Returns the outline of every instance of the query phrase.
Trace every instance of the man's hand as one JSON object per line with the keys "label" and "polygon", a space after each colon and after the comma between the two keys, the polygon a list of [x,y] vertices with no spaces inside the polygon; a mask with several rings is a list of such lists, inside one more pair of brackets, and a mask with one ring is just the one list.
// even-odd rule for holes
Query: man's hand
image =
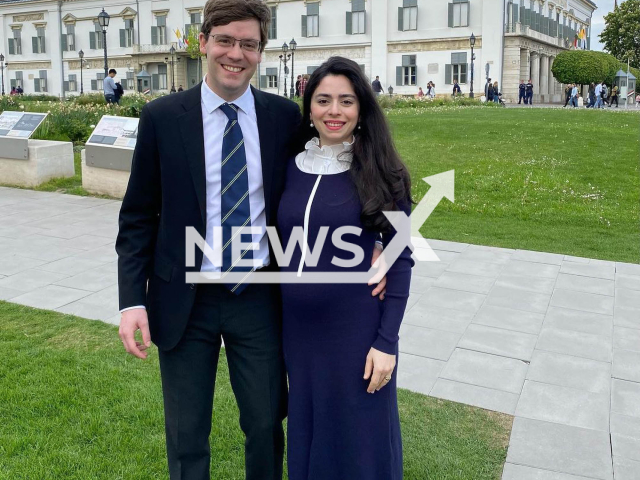
{"label": "man's hand", "polygon": [[[380,274],[376,274],[374,277],[369,280],[368,285],[372,285],[378,283],[376,287],[372,292],[372,296],[376,296],[380,295],[380,300],[384,300],[385,295],[386,291],[386,276],[381,276]],[[382,247],[380,244],[376,244],[372,256],[371,264],[376,267],[380,266],[381,268],[386,266]]]}
{"label": "man's hand", "polygon": [[366,380],[372,379],[367,389],[367,393],[373,393],[380,390],[382,388],[389,382],[396,364],[396,356],[384,353],[372,347],[369,352],[366,359],[364,378]]}
{"label": "man's hand", "polygon": [[[151,345],[151,341],[147,314],[146,310],[142,308],[134,308],[136,309],[126,310],[122,314],[119,331],[119,335],[127,352],[141,359],[146,359],[148,354],[144,351]],[[135,341],[135,334],[137,330],[141,331],[143,343]]]}

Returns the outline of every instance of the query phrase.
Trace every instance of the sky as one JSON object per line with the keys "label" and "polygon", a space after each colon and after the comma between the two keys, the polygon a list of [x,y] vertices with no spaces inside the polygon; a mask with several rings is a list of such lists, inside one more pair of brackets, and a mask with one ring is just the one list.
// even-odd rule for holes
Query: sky
{"label": "sky", "polygon": [[[598,8],[594,12],[592,19],[592,21],[591,50],[602,51],[603,47],[599,40],[599,35],[602,31],[605,25],[604,20],[605,15],[613,10],[614,6],[614,0],[594,0]],[[619,5],[622,0],[618,0]]]}

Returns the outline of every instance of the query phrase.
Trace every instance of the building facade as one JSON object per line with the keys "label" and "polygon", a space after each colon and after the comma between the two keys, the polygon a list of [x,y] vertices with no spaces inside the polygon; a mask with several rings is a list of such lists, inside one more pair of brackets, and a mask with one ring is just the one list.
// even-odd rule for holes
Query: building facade
{"label": "building facade", "polygon": [[[255,86],[270,92],[284,94],[285,81],[290,92],[292,77],[312,72],[330,55],[341,55],[353,59],[371,79],[378,75],[385,89],[392,87],[395,94],[412,95],[432,80],[438,95],[450,95],[454,80],[458,81],[464,94],[469,94],[473,67],[473,89],[477,96],[483,95],[487,76],[498,81],[507,101],[517,101],[518,80],[533,79],[535,100],[560,100],[561,88],[550,73],[555,55],[574,46],[575,36],[586,31],[588,49],[591,16],[596,6],[589,0],[265,0],[274,15],[269,31],[269,41],[254,81]],[[141,0],[125,2],[110,0],[98,3],[90,0],[0,0],[0,33],[4,41],[0,51],[5,53],[5,89],[21,85],[26,93],[45,93],[62,96],[101,91],[104,74],[104,36],[97,20],[102,7],[111,17],[106,36],[108,67],[118,70],[117,78],[126,90],[144,89],[141,78],[147,74],[151,91],[169,91],[172,86],[190,88],[198,84],[203,72],[202,60],[189,58],[183,41],[186,30],[200,28],[205,0]],[[281,59],[283,43],[297,42],[295,53],[285,66]],[[476,39],[473,63],[469,38],[473,32]],[[82,63],[79,57],[80,49],[85,54]],[[176,52],[172,57],[169,52],[172,45]]]}

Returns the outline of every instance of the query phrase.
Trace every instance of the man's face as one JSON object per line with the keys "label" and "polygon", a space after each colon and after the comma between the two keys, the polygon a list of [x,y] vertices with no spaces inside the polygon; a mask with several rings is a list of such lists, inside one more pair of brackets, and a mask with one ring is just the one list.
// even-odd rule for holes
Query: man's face
{"label": "man's face", "polygon": [[227,25],[212,27],[209,35],[199,34],[200,51],[207,55],[208,72],[207,83],[216,94],[228,101],[234,100],[243,94],[247,88],[261,58],[261,52],[249,52],[241,48],[239,41],[232,47],[222,47],[217,45],[212,36],[217,34],[226,35],[238,39],[248,39],[261,41],[259,21],[252,19],[233,22]]}
{"label": "man's face", "polygon": [[112,79],[113,78],[117,75],[116,74],[112,72],[113,73],[109,73],[109,75]]}

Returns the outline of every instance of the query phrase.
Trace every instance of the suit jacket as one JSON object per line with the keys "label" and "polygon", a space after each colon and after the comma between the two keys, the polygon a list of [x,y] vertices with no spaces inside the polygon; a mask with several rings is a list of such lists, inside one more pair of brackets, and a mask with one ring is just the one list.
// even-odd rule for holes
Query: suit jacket
{"label": "suit jacket", "polygon": [[[194,227],[202,237],[206,238],[206,192],[205,159],[201,102],[201,85],[186,91],[156,99],[146,105],[141,112],[136,147],[134,152],[130,178],[119,216],[119,232],[117,237],[119,302],[121,309],[138,305],[146,305],[152,341],[161,349],[170,349],[178,343],[184,331],[195,299],[196,286],[185,282],[185,272],[200,271],[203,255],[197,247],[195,267],[187,268],[185,258],[185,227]],[[261,155],[267,225],[275,225],[278,206],[284,185],[286,165],[293,139],[297,131],[301,116],[298,105],[286,99],[251,88],[255,100]]]}

